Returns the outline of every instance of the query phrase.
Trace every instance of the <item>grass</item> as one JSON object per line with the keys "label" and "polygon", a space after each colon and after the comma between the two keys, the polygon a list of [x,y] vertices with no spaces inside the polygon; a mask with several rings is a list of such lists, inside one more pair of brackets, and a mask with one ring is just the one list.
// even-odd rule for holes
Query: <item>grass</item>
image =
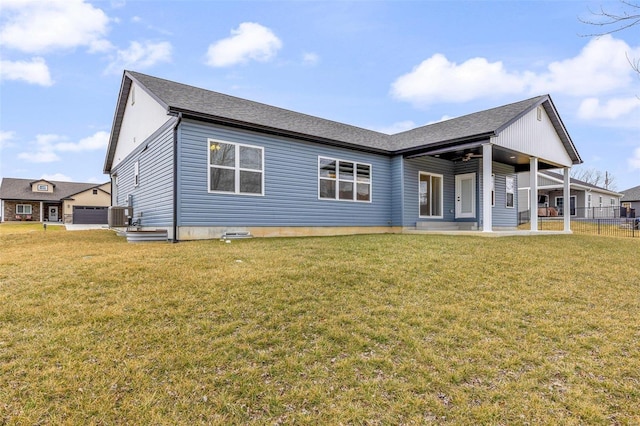
{"label": "grass", "polygon": [[622,424],[640,423],[640,279],[637,265],[640,240],[576,235],[496,238],[409,235],[237,240],[228,245],[214,240],[173,244],[130,244],[110,231],[21,232],[0,224],[0,424]]}

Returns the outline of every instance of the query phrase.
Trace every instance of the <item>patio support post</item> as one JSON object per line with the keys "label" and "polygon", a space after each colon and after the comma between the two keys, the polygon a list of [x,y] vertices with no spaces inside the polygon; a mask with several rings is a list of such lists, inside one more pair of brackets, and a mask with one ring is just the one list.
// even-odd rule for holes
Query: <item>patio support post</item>
{"label": "patio support post", "polygon": [[538,231],[538,208],[537,210],[538,202],[538,157],[531,157],[530,160],[530,231]]}
{"label": "patio support post", "polygon": [[43,204],[43,203],[41,200],[40,205],[40,222],[44,222]]}
{"label": "patio support post", "polygon": [[571,167],[565,167],[563,170],[564,174],[563,189],[563,208],[564,230],[566,232],[571,232],[570,221],[570,217],[571,213],[570,208],[570,171]]}
{"label": "patio support post", "polygon": [[492,174],[492,144],[488,143],[482,144],[482,175],[483,179],[482,190],[482,217],[483,221],[482,226],[482,232],[492,232],[492,214],[493,212],[491,200]]}

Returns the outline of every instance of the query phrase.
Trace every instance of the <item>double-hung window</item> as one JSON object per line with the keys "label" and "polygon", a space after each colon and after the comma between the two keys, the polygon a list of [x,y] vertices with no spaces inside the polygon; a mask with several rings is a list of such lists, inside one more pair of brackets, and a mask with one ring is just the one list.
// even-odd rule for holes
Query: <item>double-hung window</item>
{"label": "double-hung window", "polygon": [[264,149],[260,147],[209,139],[208,143],[209,159],[209,191],[214,192],[253,195],[264,195]]}
{"label": "double-hung window", "polygon": [[27,215],[33,214],[32,213],[32,205],[28,204],[17,204],[16,207],[16,214]]}
{"label": "double-hung window", "polygon": [[370,164],[347,161],[323,157],[318,158],[319,199],[324,199],[354,201],[367,202],[371,202],[371,184],[372,168]]}
{"label": "double-hung window", "polygon": [[443,176],[424,172],[420,172],[419,177],[419,217],[443,217]]}
{"label": "double-hung window", "polygon": [[506,207],[511,208],[515,207],[515,181],[514,177],[510,176],[506,176],[506,182],[505,186],[506,190]]}
{"label": "double-hung window", "polygon": [[135,187],[139,186],[140,182],[139,169],[139,161],[136,161],[134,164],[134,185]]}

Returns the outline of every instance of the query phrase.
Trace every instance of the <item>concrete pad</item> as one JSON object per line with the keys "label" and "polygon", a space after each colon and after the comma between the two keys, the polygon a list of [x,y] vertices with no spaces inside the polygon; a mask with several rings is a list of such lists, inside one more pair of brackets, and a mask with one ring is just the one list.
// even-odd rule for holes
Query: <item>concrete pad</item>
{"label": "concrete pad", "polygon": [[107,230],[109,229],[108,225],[104,224],[65,224],[66,230],[70,231],[89,230],[100,229]]}

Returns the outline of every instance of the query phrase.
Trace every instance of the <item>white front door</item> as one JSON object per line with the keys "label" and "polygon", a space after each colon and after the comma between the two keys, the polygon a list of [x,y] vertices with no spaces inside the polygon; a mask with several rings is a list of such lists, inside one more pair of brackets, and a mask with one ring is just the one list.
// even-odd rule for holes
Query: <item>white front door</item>
{"label": "white front door", "polygon": [[469,173],[467,174],[456,175],[455,180],[455,218],[476,218],[476,173]]}
{"label": "white front door", "polygon": [[49,208],[48,221],[53,222],[58,221],[58,215],[59,217],[58,211],[58,207],[56,206],[50,206]]}

